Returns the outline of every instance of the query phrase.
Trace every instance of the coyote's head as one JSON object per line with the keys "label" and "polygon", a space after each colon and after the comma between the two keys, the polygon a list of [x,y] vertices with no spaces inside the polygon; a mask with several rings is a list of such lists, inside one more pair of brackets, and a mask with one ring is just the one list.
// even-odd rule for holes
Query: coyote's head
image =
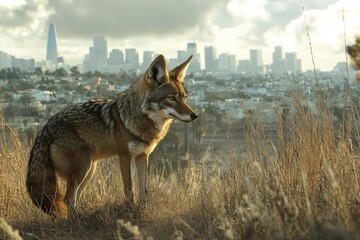
{"label": "coyote's head", "polygon": [[176,119],[185,122],[190,122],[194,120],[198,117],[191,107],[187,103],[187,93],[183,84],[184,77],[186,76],[186,71],[192,58],[192,55],[183,63],[172,70],[168,72],[165,59],[163,55],[159,55],[151,64],[145,73],[143,79],[146,89],[146,95],[145,100],[142,106],[145,113],[149,115],[152,118],[167,120],[165,119]]}

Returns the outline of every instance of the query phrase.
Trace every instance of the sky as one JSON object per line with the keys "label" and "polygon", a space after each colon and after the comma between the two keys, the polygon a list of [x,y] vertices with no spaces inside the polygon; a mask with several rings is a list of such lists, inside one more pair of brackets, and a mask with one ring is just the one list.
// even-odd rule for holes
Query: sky
{"label": "sky", "polygon": [[187,42],[197,42],[198,52],[203,56],[205,46],[213,45],[217,50],[217,54],[223,53],[236,54],[237,60],[249,59],[249,49],[262,49],[264,62],[270,65],[274,46],[283,45],[283,52],[297,52],[297,56],[302,59],[303,70],[314,69],[313,59],[316,69],[331,70],[339,61],[346,61],[345,45],[354,44],[355,35],[360,34],[360,1],[352,0],[188,0],[85,0],[0,0],[0,50],[20,58],[33,58],[37,61],[44,60],[46,55],[47,34],[49,22],[55,22],[59,55],[64,57],[66,63],[72,65],[80,64],[92,43],[93,36],[105,36],[108,42],[108,50],[115,49],[137,48],[141,59],[142,51],[150,50],[163,55],[167,58],[175,58],[177,50],[185,50]]}

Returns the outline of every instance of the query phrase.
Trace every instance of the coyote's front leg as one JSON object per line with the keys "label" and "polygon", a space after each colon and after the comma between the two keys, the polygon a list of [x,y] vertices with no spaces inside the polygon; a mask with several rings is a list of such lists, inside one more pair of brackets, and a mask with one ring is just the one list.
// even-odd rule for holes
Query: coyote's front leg
{"label": "coyote's front leg", "polygon": [[144,153],[145,154],[138,155],[135,159],[135,161],[137,172],[138,177],[139,193],[140,202],[143,203],[146,201],[147,195],[147,177],[148,159],[148,155]]}
{"label": "coyote's front leg", "polygon": [[131,160],[130,156],[124,155],[119,155],[120,166],[122,177],[124,189],[125,197],[125,201],[129,203],[134,203],[134,198],[132,190],[131,170]]}

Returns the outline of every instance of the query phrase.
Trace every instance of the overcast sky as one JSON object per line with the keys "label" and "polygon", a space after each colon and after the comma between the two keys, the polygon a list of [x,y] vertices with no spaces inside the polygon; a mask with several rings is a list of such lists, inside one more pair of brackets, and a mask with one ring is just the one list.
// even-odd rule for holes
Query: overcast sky
{"label": "overcast sky", "polygon": [[[313,68],[306,26],[310,37],[316,68],[329,71],[338,61],[345,61],[345,41],[352,45],[355,34],[360,34],[360,1],[356,0],[180,0],[67,0],[0,0],[0,50],[22,58],[33,58],[37,61],[45,60],[48,24],[53,21],[56,26],[59,55],[63,56],[66,62],[73,65],[81,63],[92,42],[92,37],[101,35],[107,38],[109,51],[114,48],[122,50],[126,48],[137,48],[142,59],[142,50],[150,50],[163,54],[168,58],[175,58],[177,50],[185,50],[187,41],[196,41],[198,45],[198,52],[204,56],[204,46],[212,45],[216,47],[218,54],[225,52],[237,55],[237,60],[249,59],[249,48],[263,49],[264,63],[270,63],[273,46],[282,45],[284,52],[297,52],[303,63],[304,70]],[[305,10],[304,16],[301,9]]]}

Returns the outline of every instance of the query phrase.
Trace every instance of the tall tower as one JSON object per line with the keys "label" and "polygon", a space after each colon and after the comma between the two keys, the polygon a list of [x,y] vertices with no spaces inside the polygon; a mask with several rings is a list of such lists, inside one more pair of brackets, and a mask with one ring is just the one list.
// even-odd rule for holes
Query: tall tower
{"label": "tall tower", "polygon": [[189,42],[191,43],[187,43],[187,56],[193,55],[193,58],[189,66],[188,70],[189,74],[191,72],[199,72],[200,70],[200,54],[197,53],[197,44],[194,42]]}
{"label": "tall tower", "polygon": [[285,58],[284,62],[288,72],[295,73],[296,73],[297,69],[297,56],[296,52],[287,52],[289,53],[285,53]]}
{"label": "tall tower", "polygon": [[150,65],[152,61],[153,61],[155,56],[154,52],[150,51],[144,51],[143,54],[143,61],[141,69],[143,73],[144,72],[145,72]]}
{"label": "tall tower", "polygon": [[204,50],[205,54],[205,70],[206,72],[210,72],[214,73],[215,69],[216,49],[212,46],[208,46],[207,48],[206,46]]}
{"label": "tall tower", "polygon": [[104,36],[97,36],[93,38],[94,58],[95,64],[97,68],[97,69],[101,69],[101,67],[103,67],[107,65],[108,56],[107,41]]}
{"label": "tall tower", "polygon": [[261,68],[263,64],[262,54],[262,50],[260,49],[251,49],[250,52],[250,65],[251,71],[257,73],[262,72]]}
{"label": "tall tower", "polygon": [[138,70],[140,65],[139,62],[139,57],[138,52],[135,48],[131,48],[129,49],[125,49],[125,60],[126,66],[127,64],[126,70],[132,70],[136,71]]}
{"label": "tall tower", "polygon": [[46,54],[46,60],[55,63],[57,63],[58,54],[57,51],[57,43],[56,32],[54,23],[50,23],[48,31],[47,51]]}
{"label": "tall tower", "polygon": [[275,46],[274,51],[272,55],[272,66],[271,66],[273,71],[275,72],[277,70],[278,66],[282,61],[283,63],[283,56],[282,47],[280,46]]}

